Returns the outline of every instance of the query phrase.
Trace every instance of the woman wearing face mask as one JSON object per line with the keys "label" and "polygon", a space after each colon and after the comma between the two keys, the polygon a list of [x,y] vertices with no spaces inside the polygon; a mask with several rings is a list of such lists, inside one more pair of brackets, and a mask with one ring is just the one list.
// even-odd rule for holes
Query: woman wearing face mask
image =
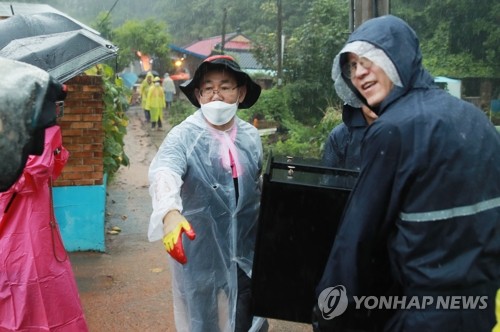
{"label": "woman wearing face mask", "polygon": [[237,108],[250,108],[260,96],[261,89],[239,66],[231,56],[217,55],[206,59],[196,71],[192,80],[182,84],[181,90],[198,110],[169,132],[150,166],[149,177],[153,207],[148,234],[150,241],[163,240],[170,257],[173,279],[174,312],[177,330],[182,331],[247,331],[251,328],[265,330],[267,325],[263,318],[253,318],[250,311],[250,283],[260,199],[259,179],[262,165],[262,145],[257,129],[236,116]]}

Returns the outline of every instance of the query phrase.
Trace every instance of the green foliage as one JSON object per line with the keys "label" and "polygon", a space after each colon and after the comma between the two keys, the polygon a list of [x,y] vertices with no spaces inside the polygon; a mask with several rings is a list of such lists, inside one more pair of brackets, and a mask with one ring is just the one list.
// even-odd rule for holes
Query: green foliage
{"label": "green foliage", "polygon": [[187,118],[190,115],[194,113],[196,109],[189,101],[185,100],[178,100],[172,103],[172,107],[169,112],[168,117],[168,122],[172,127],[177,125]]}
{"label": "green foliage", "polygon": [[490,119],[495,126],[496,126],[498,131],[500,131],[500,114],[497,113],[499,112],[491,112],[490,115]]}
{"label": "green foliage", "polygon": [[[269,68],[276,68],[276,37],[277,17],[276,0],[168,0],[150,0],[146,3],[133,0],[122,0],[114,7],[115,0],[26,0],[23,2],[48,4],[87,24],[94,20],[98,23],[112,10],[111,26],[115,28],[131,20],[152,20],[167,23],[175,45],[184,45],[199,39],[221,34],[224,8],[227,12],[226,32],[240,30],[257,42],[260,61]],[[500,54],[500,2],[487,0],[391,0],[391,13],[407,20],[417,33],[424,49],[424,60],[433,74],[438,72],[451,76],[463,75],[478,77],[484,76],[498,77],[500,63],[498,59]],[[320,81],[329,74],[327,70],[338,47],[347,37],[349,0],[282,0],[283,32],[286,38],[284,57],[285,74],[289,80],[315,78]],[[132,43],[119,43],[121,50],[140,49]],[[448,40],[443,54],[439,53],[444,45],[439,43],[444,37]],[[104,36],[108,36],[106,27],[96,27]],[[168,33],[167,29],[159,31],[153,28],[153,34]],[[436,29],[439,24],[444,24],[448,30]],[[449,62],[447,69],[442,71],[440,66]],[[124,55],[120,54],[120,64]],[[473,71],[479,69],[479,74]]]}
{"label": "green foliage", "polygon": [[417,33],[421,42],[425,66],[435,76],[439,75],[459,78],[474,77],[497,77],[500,70],[500,63],[497,58],[500,53],[500,29],[498,22],[500,15],[500,3],[487,0],[428,0],[422,1],[396,0],[391,2],[392,13],[405,19],[414,29]]}
{"label": "green foliage", "polygon": [[[253,51],[254,55],[259,62],[266,68],[276,69],[277,65],[276,51],[277,49],[277,5],[276,1],[261,1],[258,12],[258,16],[262,23],[260,27],[251,35],[255,43]],[[282,33],[285,37],[284,54],[285,62],[288,53],[289,41],[295,29],[298,29],[304,22],[304,14],[312,3],[300,0],[289,0],[287,1],[282,1]]]}
{"label": "green foliage", "polygon": [[265,68],[270,68],[274,69],[277,67],[276,46],[277,41],[275,32],[265,32],[267,33],[262,33],[257,36],[255,44],[252,52],[254,56],[261,65]]}
{"label": "green foliage", "polygon": [[[292,112],[296,120],[307,125],[313,125],[320,121],[323,109],[327,107],[329,101],[335,97],[331,75],[331,68],[335,54],[339,51],[346,39],[348,24],[348,5],[347,1],[317,0],[312,2],[308,2],[306,7],[302,6],[305,18],[302,24],[295,26],[291,31],[291,35],[286,39],[284,57],[284,74],[285,84],[279,92],[285,96],[285,104]],[[276,68],[275,56],[276,52],[276,35],[273,31],[268,33],[259,35],[257,46],[254,54],[258,60],[271,68]],[[286,9],[289,4],[282,4]]]}
{"label": "green foliage", "polygon": [[291,121],[293,119],[293,115],[290,111],[290,109],[286,103],[285,95],[277,88],[271,88],[273,89],[263,90],[257,102],[251,109],[245,110],[240,110],[238,113],[239,117],[250,122],[256,114],[261,118],[270,121],[278,121],[280,122],[284,119]]}
{"label": "green foliage", "polygon": [[297,120],[307,125],[312,125],[320,121],[322,115],[322,111],[327,105],[328,100],[334,96],[333,81],[329,79],[326,81],[309,81],[309,82],[301,80],[295,81],[286,85],[282,88],[282,92],[285,96],[288,107],[289,107]]}
{"label": "green foliage", "polygon": [[111,16],[107,14],[109,13],[103,12],[102,12],[91,22],[91,27],[100,32],[101,36],[106,39],[110,41],[114,39],[113,37],[113,33],[111,25]]}
{"label": "green foliage", "polygon": [[283,86],[280,88],[276,87],[267,90],[263,90],[259,99],[255,105],[249,110],[240,110],[238,114],[242,118],[250,122],[255,115],[270,121],[276,121],[280,122],[287,121],[292,123],[297,122],[306,125],[315,125],[320,121],[323,115],[323,111],[331,102],[334,98],[333,91],[333,82],[326,85],[322,82],[312,82],[298,81]]}
{"label": "green foliage", "polygon": [[[158,2],[155,9],[158,18],[166,19],[171,27],[175,27],[175,31],[172,31],[177,45],[184,45],[200,39],[220,35],[222,31],[224,8],[226,11],[226,32],[232,32],[239,29],[242,33],[253,38],[258,34],[276,30],[276,1],[262,0],[235,0],[231,1],[221,0],[200,0],[194,1],[172,0]],[[309,2],[301,0],[288,0],[283,2],[283,32],[287,35],[302,22],[302,14],[309,6]]]}
{"label": "green foliage", "polygon": [[[330,106],[337,103],[330,74],[333,59],[348,37],[348,7],[350,0],[289,0],[282,1],[284,45],[283,63],[284,87],[263,91],[260,100],[249,110],[239,110],[238,115],[249,122],[257,114],[268,120],[280,121],[279,134],[263,139],[266,149],[275,148],[277,153],[316,156],[321,154],[322,144],[339,119],[338,107]],[[277,25],[277,0],[168,0],[151,0],[146,4],[132,0],[122,0],[113,11],[113,27],[124,25],[112,31],[111,40],[120,47],[120,69],[134,57],[134,49],[159,56],[166,56],[168,51],[155,49],[153,39],[164,46],[171,41],[177,45],[185,45],[197,40],[221,34],[224,8],[227,14],[225,32],[232,32],[238,29],[256,42],[254,55],[265,68],[276,69]],[[499,77],[500,33],[500,2],[487,0],[391,0],[391,13],[405,19],[416,31],[421,41],[424,63],[431,74],[458,78],[471,77]],[[47,3],[84,22],[94,19],[98,13],[110,8],[114,1],[108,0],[42,0],[29,2]],[[177,101],[173,106],[169,120],[174,124],[179,123],[196,109],[188,102]],[[104,25],[95,27],[108,37],[109,20],[104,20],[104,13],[95,20]]]}
{"label": "green foliage", "polygon": [[148,19],[143,21],[133,20],[126,21],[123,25],[113,31],[113,41],[119,48],[118,64],[120,68],[126,67],[133,60],[137,59],[136,52],[139,51],[144,54],[156,57],[165,65],[170,63],[168,45],[171,39],[165,22],[152,19]]}
{"label": "green foliage", "polygon": [[271,149],[274,155],[289,155],[297,157],[318,159],[322,158],[325,142],[330,132],[334,127],[342,122],[341,115],[341,107],[328,106],[325,111],[322,119],[317,124],[310,126],[305,126],[298,122],[285,122],[288,129],[287,135],[282,136],[274,143],[268,139],[264,146],[267,146],[266,155]]}
{"label": "green foliage", "polygon": [[[283,65],[285,82],[292,82],[299,80],[309,82],[320,82],[331,81],[330,72],[333,58],[345,41],[348,27],[348,7],[346,1],[318,0],[306,3],[297,7],[302,9],[298,17],[305,17],[300,24],[292,25],[284,17],[284,24],[289,27],[285,42]],[[276,54],[277,38],[273,25],[269,31],[258,35],[256,39],[255,57],[268,68],[276,68]],[[283,3],[284,11],[289,10],[290,3]],[[323,96],[315,98],[322,101]]]}
{"label": "green foliage", "polygon": [[104,101],[105,107],[103,117],[103,129],[105,134],[103,155],[104,171],[111,179],[121,165],[125,166],[129,166],[129,159],[125,153],[124,148],[124,138],[127,132],[128,118],[125,112],[128,108],[128,95],[121,79],[115,77],[113,70],[110,66],[102,65],[102,74],[104,89]]}
{"label": "green foliage", "polygon": [[339,125],[342,121],[342,106],[343,105],[339,104],[337,106],[329,105],[324,112],[323,118],[322,118],[318,127],[319,130],[324,134],[329,134],[329,133],[335,126]]}
{"label": "green foliage", "polygon": [[428,39],[426,43],[422,45],[422,51],[424,54],[423,64],[435,76],[445,76],[462,78],[469,77],[489,77],[494,69],[488,65],[487,61],[479,60],[474,60],[473,54],[469,52],[460,52],[447,54],[451,47],[450,22],[440,22],[436,24],[432,38]]}
{"label": "green foliage", "polygon": [[222,28],[222,18],[224,6],[220,3],[216,5],[213,0],[184,1],[179,0],[167,1],[157,4],[158,7],[157,12],[167,14],[170,26],[175,27],[176,38],[177,42],[183,45],[199,39],[221,34]]}
{"label": "green foliage", "polygon": [[334,56],[340,49],[345,42],[348,31],[348,7],[346,1],[318,0],[312,2],[307,10],[304,22],[293,31],[291,36],[287,41],[287,45],[285,51],[284,68],[286,68],[285,77],[286,81],[304,80],[308,82],[331,82],[331,68]]}
{"label": "green foliage", "polygon": [[264,120],[277,122],[277,133],[271,136],[263,137],[263,141],[265,160],[267,160],[267,156],[272,150],[274,155],[290,155],[307,158],[321,158],[325,140],[333,127],[341,122],[341,113],[337,110],[341,107],[335,107],[328,104],[316,122],[312,122],[308,125],[296,119],[295,114],[291,112],[289,92],[288,85],[282,88],[275,88],[262,91],[260,98],[254,106],[250,109],[238,111],[238,116],[250,123],[255,115]]}

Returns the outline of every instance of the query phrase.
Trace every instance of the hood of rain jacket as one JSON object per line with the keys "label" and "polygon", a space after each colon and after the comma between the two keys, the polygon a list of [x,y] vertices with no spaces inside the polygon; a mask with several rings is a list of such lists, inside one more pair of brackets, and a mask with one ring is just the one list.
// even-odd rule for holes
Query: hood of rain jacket
{"label": "hood of rain jacket", "polygon": [[360,168],[361,144],[367,124],[362,112],[359,108],[354,108],[346,104],[343,108],[342,116],[343,122],[335,127],[330,133],[325,143],[323,162],[325,166],[355,170],[359,171]]}
{"label": "hood of rain jacket", "polygon": [[[395,66],[402,83],[402,87],[395,86],[389,95],[379,107],[373,110],[379,115],[395,100],[406,94],[410,90],[416,88],[428,88],[434,85],[433,77],[422,67],[422,56],[417,35],[404,21],[394,16],[389,15],[367,21],[351,34],[347,42],[347,44],[357,41],[367,42],[384,51],[384,52]],[[333,76],[336,81],[336,89],[341,82],[341,89],[349,88],[361,102],[365,104],[364,99],[356,90],[350,81],[340,74],[340,69],[342,65],[346,60],[345,53],[340,53],[333,64],[339,66],[332,71],[339,73]],[[343,92],[338,93],[342,99]]]}

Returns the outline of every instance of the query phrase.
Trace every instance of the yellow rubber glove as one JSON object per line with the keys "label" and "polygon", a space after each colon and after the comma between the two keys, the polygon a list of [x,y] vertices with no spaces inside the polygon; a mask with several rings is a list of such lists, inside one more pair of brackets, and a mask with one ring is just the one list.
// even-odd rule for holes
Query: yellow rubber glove
{"label": "yellow rubber glove", "polygon": [[495,313],[497,322],[492,331],[493,332],[500,332],[500,289],[499,289],[496,294],[495,305]]}
{"label": "yellow rubber glove", "polygon": [[170,212],[163,218],[164,228],[164,232],[163,243],[167,252],[176,260],[181,264],[185,264],[187,261],[184,251],[182,243],[182,234],[185,233],[187,237],[191,240],[195,239],[196,235],[193,229],[188,221],[181,215],[179,211],[175,210]]}

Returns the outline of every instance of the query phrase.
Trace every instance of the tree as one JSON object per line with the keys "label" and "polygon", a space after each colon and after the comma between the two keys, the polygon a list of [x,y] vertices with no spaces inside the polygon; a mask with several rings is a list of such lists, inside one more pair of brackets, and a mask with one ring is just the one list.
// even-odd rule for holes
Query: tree
{"label": "tree", "polygon": [[165,14],[165,19],[169,21],[170,26],[175,27],[176,43],[180,45],[184,45],[196,40],[216,35],[220,35],[223,10],[225,3],[219,0],[174,0],[170,1],[166,1],[156,4],[156,11]]}
{"label": "tree", "polygon": [[95,19],[91,24],[91,27],[100,32],[101,36],[102,37],[108,40],[113,40],[113,33],[111,25],[111,16],[106,12],[101,12]]}
{"label": "tree", "polygon": [[331,81],[331,68],[334,56],[340,49],[345,42],[348,35],[348,9],[346,1],[330,0],[315,0],[307,11],[304,23],[295,29],[288,41],[288,46],[285,53],[285,68],[287,68],[288,80],[291,81],[298,79],[309,81],[321,81],[319,82]]}
{"label": "tree", "polygon": [[170,63],[168,54],[169,50],[168,45],[171,38],[167,31],[167,25],[163,22],[152,19],[148,19],[144,21],[131,20],[127,21],[120,27],[113,31],[113,41],[119,48],[118,67],[122,68],[126,67],[131,61],[136,59],[136,52],[139,51],[144,54],[156,57],[165,65]]}
{"label": "tree", "polygon": [[[348,2],[340,0],[316,0],[307,3],[309,7],[303,13],[303,23],[294,28],[285,43],[284,62],[283,67],[286,86],[283,92],[287,97],[287,105],[291,107],[296,119],[308,123],[314,123],[320,120],[323,114],[322,110],[335,99],[331,74],[333,59],[345,42],[348,34]],[[263,63],[272,68],[276,68],[276,52],[275,33],[271,32],[265,35],[261,33],[255,55],[259,62]],[[272,6],[267,9],[273,11]]]}
{"label": "tree", "polygon": [[405,19],[415,30],[419,36],[422,46],[422,50],[424,57],[424,64],[433,75],[442,75],[454,77],[498,77],[500,66],[498,59],[500,52],[500,29],[498,22],[500,15],[500,5],[499,1],[479,0],[425,0],[421,1],[399,0],[392,0],[392,13]]}
{"label": "tree", "polygon": [[[455,77],[498,77],[500,71],[498,59],[500,54],[500,5],[499,1],[481,0],[391,0],[391,12],[409,22],[418,34],[422,44],[425,64],[433,75],[445,75]],[[113,17],[111,26],[116,27],[130,20],[156,19],[157,22],[168,22],[175,45],[185,45],[195,40],[221,34],[223,8],[228,11],[226,32],[235,31],[238,27],[246,35],[260,43],[263,63],[273,65],[274,57],[276,22],[276,0],[233,0],[229,2],[224,0],[150,0],[146,3],[134,0],[121,0],[114,6],[116,0],[24,0],[24,2],[48,4],[87,24],[95,18],[99,13],[112,11]],[[323,8],[336,5],[343,8],[343,14],[347,15],[349,0],[326,0],[322,1],[284,0],[283,5],[283,31],[288,43],[297,29],[308,30],[314,35],[318,35],[315,26],[327,34],[333,30],[322,29],[337,23],[345,30],[342,22],[337,22],[339,16],[330,16],[329,20],[323,20],[321,11],[312,11],[319,19],[314,25],[315,18],[311,16],[311,9],[315,7]],[[315,46],[315,41],[309,38],[309,46]],[[105,37],[107,32],[96,27]],[[305,63],[299,59],[293,63]]]}

